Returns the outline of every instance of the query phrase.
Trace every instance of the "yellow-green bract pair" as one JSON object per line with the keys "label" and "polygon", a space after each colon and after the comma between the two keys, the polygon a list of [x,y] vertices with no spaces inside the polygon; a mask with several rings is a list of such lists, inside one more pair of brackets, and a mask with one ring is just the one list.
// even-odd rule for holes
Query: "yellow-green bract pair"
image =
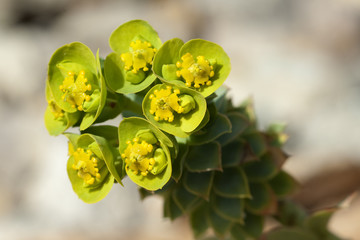
{"label": "yellow-green bract pair", "polygon": [[79,122],[80,126],[80,130],[84,130],[93,124],[100,114],[106,102],[106,85],[101,72],[100,61],[98,55],[95,57],[89,48],[82,43],[74,42],[58,49],[53,55],[49,63],[47,80],[46,85],[46,97],[49,104],[45,114],[45,124],[48,130],[51,135],[59,135],[68,128]]}

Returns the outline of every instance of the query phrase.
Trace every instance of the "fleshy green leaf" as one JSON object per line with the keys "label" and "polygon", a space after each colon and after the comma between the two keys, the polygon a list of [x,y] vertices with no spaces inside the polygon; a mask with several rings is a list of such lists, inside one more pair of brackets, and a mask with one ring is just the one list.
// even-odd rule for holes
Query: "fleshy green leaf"
{"label": "fleshy green leaf", "polygon": [[286,126],[286,124],[273,124],[269,126],[266,132],[271,138],[270,145],[276,147],[282,147],[285,142],[287,141],[288,137],[284,132],[284,130]]}
{"label": "fleshy green leaf", "polygon": [[255,214],[264,214],[268,213],[273,212],[274,208],[275,200],[270,188],[267,184],[263,183],[250,183],[249,185],[252,198],[253,199],[247,199],[246,202],[246,209],[250,212],[254,213]]}
{"label": "fleshy green leaf", "polygon": [[244,200],[237,198],[227,198],[214,194],[213,193],[211,198],[210,203],[215,212],[218,214],[222,217],[228,220],[240,223],[243,223],[244,215]]}
{"label": "fleshy green leaf", "polygon": [[232,131],[219,137],[220,138],[216,141],[219,141],[223,146],[229,143],[239,136],[239,135],[245,131],[245,130],[249,125],[249,123],[244,115],[240,114],[241,113],[231,112],[233,113],[228,113],[227,116],[231,123],[232,127]]}
{"label": "fleshy green leaf", "polygon": [[221,158],[223,168],[230,167],[239,166],[242,161],[244,160],[246,152],[246,147],[243,141],[237,140],[235,140],[230,143],[222,148],[222,154]]}
{"label": "fleshy green leaf", "polygon": [[280,171],[277,175],[270,180],[269,183],[271,187],[275,194],[279,197],[284,197],[289,195],[295,192],[296,189],[298,188],[299,184],[293,177],[284,171]]}
{"label": "fleshy green leaf", "polygon": [[270,179],[276,175],[278,171],[277,167],[272,160],[270,154],[268,154],[263,156],[260,160],[251,161],[244,163],[243,167],[248,179],[251,181],[265,181]]}
{"label": "fleshy green leaf", "polygon": [[244,230],[241,225],[242,224],[235,224],[231,229],[231,235],[233,239],[238,240],[252,240],[248,234],[246,234]]}
{"label": "fleshy green leaf", "polygon": [[215,177],[214,186],[214,191],[219,195],[224,197],[233,198],[251,198],[251,196],[246,176],[243,171],[240,167],[234,167],[232,168],[225,168],[222,173],[217,173]]}
{"label": "fleshy green leaf", "polygon": [[214,209],[209,208],[208,211],[208,220],[210,224],[217,236],[221,237],[225,237],[224,236],[229,230],[231,228],[232,222],[222,217],[213,210]]}
{"label": "fleshy green leaf", "polygon": [[189,150],[189,146],[188,145],[183,143],[179,143],[178,145],[179,147],[179,151],[177,156],[174,160],[172,166],[173,164],[172,178],[177,182],[179,181],[182,176],[184,163],[187,156]]}
{"label": "fleshy green leaf", "polygon": [[265,139],[263,135],[259,133],[255,132],[251,134],[248,134],[245,136],[244,137],[250,146],[250,147],[254,154],[258,156],[259,157],[265,153],[267,149],[267,144]]}
{"label": "fleshy green leaf", "polygon": [[203,234],[205,233],[209,226],[207,220],[208,204],[205,202],[202,203],[204,204],[200,204],[195,210],[191,212],[190,217],[190,223],[195,237],[197,238]]}
{"label": "fleshy green leaf", "polygon": [[196,196],[193,194],[189,192],[180,184],[178,184],[178,186],[173,190],[172,195],[173,198],[175,202],[180,209],[185,212],[189,212],[197,206],[201,202],[201,198]]}
{"label": "fleshy green leaf", "polygon": [[337,209],[333,208],[335,209],[330,209],[319,211],[315,213],[306,220],[305,225],[309,230],[315,234],[316,234],[319,239],[326,239],[326,238],[329,233],[327,226],[330,219],[334,213]]}
{"label": "fleshy green leaf", "polygon": [[167,194],[164,200],[164,217],[167,217],[171,219],[171,220],[175,220],[176,218],[181,216],[182,215],[182,211],[175,202],[171,194]]}
{"label": "fleshy green leaf", "polygon": [[199,173],[197,172],[193,173],[188,171],[184,173],[184,187],[190,192],[196,195],[205,199],[206,200],[208,200],[214,177],[214,173],[213,171],[207,172],[203,172]]}
{"label": "fleshy green leaf", "polygon": [[286,199],[279,201],[276,219],[282,224],[286,226],[300,226],[304,225],[304,222],[307,217],[307,213],[305,209],[300,205],[290,200]]}
{"label": "fleshy green leaf", "polygon": [[220,144],[216,142],[213,142],[202,145],[190,147],[188,155],[185,162],[185,165],[189,171],[194,172],[203,172],[216,170],[220,171],[222,170],[221,163],[221,159],[220,155],[221,151]]}
{"label": "fleshy green leaf", "polygon": [[246,212],[245,221],[244,225],[242,226],[241,226],[244,230],[244,231],[255,239],[257,239],[261,236],[264,226],[264,217],[260,215],[255,215],[248,212]]}
{"label": "fleshy green leaf", "polygon": [[281,228],[273,231],[268,234],[267,233],[266,239],[269,240],[290,240],[288,239],[295,240],[317,240],[317,238],[312,234],[302,229],[298,228]]}
{"label": "fleshy green leaf", "polygon": [[226,95],[229,89],[229,88],[223,85],[222,85],[215,91],[216,95],[216,96],[213,100],[214,104],[215,103],[217,111],[224,114],[226,112],[227,108],[227,102]]}
{"label": "fleshy green leaf", "polygon": [[[196,129],[202,121],[205,115],[206,111],[206,102],[204,98],[198,93],[194,91],[189,89],[171,85],[165,84],[159,84],[151,88],[148,92],[144,98],[142,106],[145,117],[153,124],[164,131],[179,137],[183,138],[188,136],[190,132]],[[166,89],[169,85],[175,89],[180,89],[180,94],[185,94],[189,95],[194,98],[195,102],[195,108],[189,112],[185,114],[177,114],[174,110],[174,120],[171,122],[164,120],[155,121],[155,115],[150,113],[151,106],[151,102],[150,96],[153,95],[156,90]]]}
{"label": "fleshy green leaf", "polygon": [[217,114],[214,120],[210,123],[209,121],[209,125],[207,125],[197,133],[195,133],[188,137],[188,143],[191,145],[199,145],[213,141],[219,137],[220,136],[231,132],[232,126],[230,121],[226,115],[220,113],[218,114]]}

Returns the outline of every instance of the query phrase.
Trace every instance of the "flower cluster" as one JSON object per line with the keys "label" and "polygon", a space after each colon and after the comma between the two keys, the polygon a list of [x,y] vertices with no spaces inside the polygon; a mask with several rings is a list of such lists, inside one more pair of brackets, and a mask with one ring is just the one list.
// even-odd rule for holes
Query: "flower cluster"
{"label": "flower cluster", "polygon": [[[281,168],[287,157],[281,148],[286,139],[282,126],[273,125],[266,131],[258,130],[251,100],[235,107],[227,96],[227,88],[221,85],[229,75],[231,66],[229,57],[219,45],[202,39],[194,39],[185,43],[179,38],[170,39],[163,44],[155,30],[144,20],[133,20],[118,27],[111,35],[109,41],[112,52],[102,59],[82,43],[76,42],[65,45],[56,50],[49,62],[46,83],[46,98],[48,105],[44,115],[45,125],[50,135],[64,134],[69,139],[69,157],[67,165],[67,172],[74,191],[86,203],[96,203],[107,195],[115,183],[122,185],[123,178],[128,177],[139,186],[142,198],[155,193],[164,197],[164,216],[173,219],[188,213],[196,237],[201,236],[209,227],[221,239],[229,235],[236,239],[258,239],[262,233],[265,216],[279,217],[286,213],[282,208],[286,197],[296,189],[298,183]],[[297,229],[297,232],[284,228],[290,234],[288,239],[300,239],[297,233],[305,234],[312,239],[326,239],[309,230]],[[121,114],[122,120],[117,127],[102,123]],[[79,134],[65,132],[71,127],[78,128]],[[276,233],[266,239],[275,239]],[[320,233],[329,234],[326,229]]]}

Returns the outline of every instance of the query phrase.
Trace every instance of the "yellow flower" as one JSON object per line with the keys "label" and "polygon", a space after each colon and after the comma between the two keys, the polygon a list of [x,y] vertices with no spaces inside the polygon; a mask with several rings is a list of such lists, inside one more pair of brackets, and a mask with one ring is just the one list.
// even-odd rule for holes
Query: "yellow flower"
{"label": "yellow flower", "polygon": [[99,180],[101,176],[99,172],[98,160],[89,148],[86,152],[85,152],[83,148],[79,148],[75,151],[69,149],[69,154],[71,154],[74,158],[74,163],[72,166],[73,169],[78,171],[77,173],[78,177],[83,178],[83,179],[85,183],[90,185],[94,184],[95,178]]}
{"label": "yellow flower", "polygon": [[125,70],[130,70],[134,73],[136,73],[141,69],[145,72],[149,70],[149,65],[152,65],[154,56],[156,51],[149,42],[145,41],[143,42],[139,40],[134,41],[130,43],[130,45],[131,51],[120,55],[121,59],[125,64]]}
{"label": "yellow flower", "polygon": [[155,121],[164,120],[170,122],[174,121],[174,116],[173,111],[174,111],[180,114],[184,111],[184,108],[179,105],[180,100],[178,96],[180,94],[180,90],[175,88],[172,92],[172,87],[167,85],[166,89],[156,90],[149,97],[151,100],[150,109],[150,113],[156,116],[154,118]]}
{"label": "yellow flower", "polygon": [[145,176],[152,170],[154,165],[155,165],[155,160],[152,156],[152,153],[154,149],[153,145],[146,142],[146,141],[142,140],[140,143],[139,138],[135,138],[131,141],[127,141],[127,147],[123,153],[122,152],[121,156],[124,160],[125,161],[127,170],[131,169],[135,174],[141,173],[140,174],[144,176]]}
{"label": "yellow flower", "polygon": [[191,87],[193,83],[195,88],[200,88],[200,85],[206,85],[208,86],[212,84],[212,81],[208,79],[214,76],[213,66],[211,66],[208,60],[206,60],[204,56],[197,56],[195,63],[194,57],[189,53],[187,53],[181,57],[182,63],[179,60],[176,64],[177,68],[182,68],[176,72],[177,77],[183,77],[186,83],[186,87]]}
{"label": "yellow flower", "polygon": [[79,111],[83,111],[83,106],[84,101],[90,101],[91,99],[90,95],[86,94],[87,91],[91,91],[92,87],[91,84],[86,84],[87,80],[88,80],[85,76],[85,71],[81,70],[77,76],[75,81],[75,74],[72,70],[67,73],[67,77],[63,80],[63,84],[59,86],[60,90],[65,94],[62,95],[62,99],[67,102],[70,103],[73,108],[77,108]]}

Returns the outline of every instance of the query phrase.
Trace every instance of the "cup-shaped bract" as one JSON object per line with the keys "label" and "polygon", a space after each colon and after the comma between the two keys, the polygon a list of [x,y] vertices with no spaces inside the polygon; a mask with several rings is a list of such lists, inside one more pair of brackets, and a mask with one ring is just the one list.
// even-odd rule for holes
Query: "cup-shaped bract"
{"label": "cup-shaped bract", "polygon": [[200,94],[193,90],[175,85],[163,83],[165,84],[158,84],[149,90],[143,100],[142,106],[145,117],[153,124],[162,130],[175,136],[184,138],[188,136],[197,128],[204,118],[206,111],[206,99]]}
{"label": "cup-shaped bract", "polygon": [[51,91],[49,87],[48,81],[46,81],[46,99],[48,103],[48,105],[45,111],[44,118],[45,126],[48,131],[50,135],[56,136],[63,133],[64,131],[75,124],[79,119],[81,114],[77,111],[73,113],[70,113],[66,112],[59,107],[54,100]]}
{"label": "cup-shaped bract", "polygon": [[194,39],[184,43],[181,39],[175,38],[164,43],[155,56],[153,66],[153,70],[156,76],[160,78],[163,81],[174,83],[196,90],[205,97],[208,96],[221,86],[229,74],[231,68],[230,59],[221,46],[205,40],[199,39]]}
{"label": "cup-shaped bract", "polygon": [[69,113],[82,112],[84,113],[80,125],[80,130],[83,130],[92,125],[101,112],[106,100],[106,87],[104,79],[101,72],[100,61],[98,55],[95,57],[90,49],[85,45],[79,42],[75,42],[63,46],[55,51],[50,60],[48,68],[48,81],[51,94],[57,106],[65,112]]}
{"label": "cup-shaped bract", "polygon": [[126,118],[119,124],[119,151],[124,162],[126,172],[130,179],[138,185],[150,191],[154,191],[162,188],[169,180],[172,174],[171,153],[176,143],[148,121],[142,118],[130,117],[131,118]]}
{"label": "cup-shaped bract", "polygon": [[157,77],[151,71],[153,60],[155,54],[162,44],[157,32],[145,21],[141,20],[132,20],[118,27],[111,35],[109,41],[110,47],[114,52],[109,54],[106,58],[104,64],[104,68],[107,84],[109,88],[118,93],[122,93],[126,94],[131,93],[135,93],[143,90],[149,86]]}
{"label": "cup-shaped bract", "polygon": [[114,155],[107,142],[104,138],[90,134],[76,135],[78,134],[65,133],[69,140],[69,157],[67,165],[67,172],[74,191],[80,199],[87,203],[94,203],[100,201],[108,194],[112,187],[115,179],[121,184],[121,180],[120,175],[116,169],[114,163]]}

